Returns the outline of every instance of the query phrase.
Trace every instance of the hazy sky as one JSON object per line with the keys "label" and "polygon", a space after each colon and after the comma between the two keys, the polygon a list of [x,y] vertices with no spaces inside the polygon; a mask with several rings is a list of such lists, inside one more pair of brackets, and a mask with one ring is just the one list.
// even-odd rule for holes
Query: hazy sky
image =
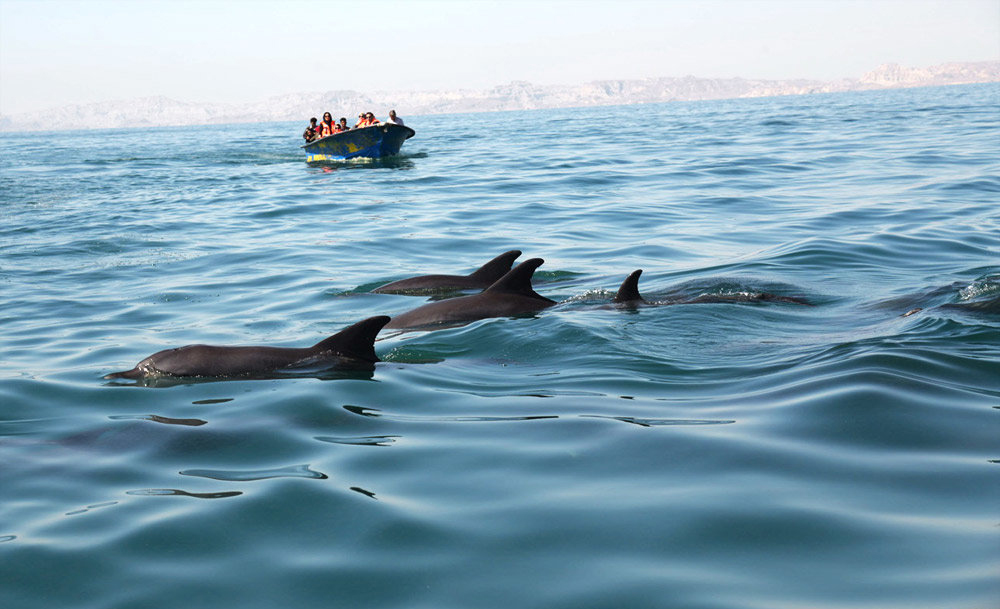
{"label": "hazy sky", "polygon": [[716,0],[438,1],[230,0],[0,0],[0,113],[10,114],[63,105],[161,95],[192,102],[253,102],[284,93],[346,89],[359,91],[485,88],[519,79],[539,84],[573,84],[596,80],[675,76],[830,79],[859,76],[885,62],[921,67],[952,61],[1000,60],[1000,0]]}

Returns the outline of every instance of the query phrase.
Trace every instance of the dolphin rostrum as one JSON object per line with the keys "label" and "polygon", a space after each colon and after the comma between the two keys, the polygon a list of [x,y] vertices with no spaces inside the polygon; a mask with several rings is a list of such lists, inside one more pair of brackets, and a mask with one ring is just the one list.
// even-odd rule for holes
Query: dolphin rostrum
{"label": "dolphin rostrum", "polygon": [[259,346],[224,346],[192,345],[160,351],[139,362],[134,369],[105,375],[104,379],[140,379],[150,377],[229,377],[259,375],[299,366],[312,366],[321,365],[325,368],[371,368],[378,359],[374,350],[374,340],[378,333],[391,319],[386,316],[376,316],[356,323],[310,347],[304,348],[290,348]]}
{"label": "dolphin rostrum", "polygon": [[385,327],[389,329],[411,328],[436,324],[463,323],[487,318],[515,316],[534,312],[552,306],[555,302],[536,293],[531,286],[531,278],[535,270],[543,263],[543,259],[535,258],[521,263],[480,293],[429,303],[393,318]]}
{"label": "dolphin rostrum", "polygon": [[371,291],[377,293],[424,294],[437,292],[487,288],[511,270],[512,262],[523,253],[518,250],[512,250],[497,256],[469,275],[428,275],[409,278],[396,281],[375,288]]}

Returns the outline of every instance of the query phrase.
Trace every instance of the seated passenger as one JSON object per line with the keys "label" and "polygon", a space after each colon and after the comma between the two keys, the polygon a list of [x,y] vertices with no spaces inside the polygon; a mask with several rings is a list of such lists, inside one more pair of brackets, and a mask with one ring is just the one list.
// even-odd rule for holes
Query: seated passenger
{"label": "seated passenger", "polygon": [[334,128],[335,124],[333,122],[332,116],[330,112],[325,112],[323,115],[323,120],[320,124],[319,131],[319,136],[322,138],[331,135],[335,133]]}
{"label": "seated passenger", "polygon": [[372,112],[367,112],[366,117],[368,127],[369,126],[376,126],[381,124]]}
{"label": "seated passenger", "polygon": [[405,124],[402,119],[397,116],[395,109],[390,110],[388,119],[385,122],[388,124],[395,124],[399,125],[404,126]]}
{"label": "seated passenger", "polygon": [[362,128],[366,126],[366,117],[364,113],[362,113],[358,115],[358,120],[354,127],[355,129]]}
{"label": "seated passenger", "polygon": [[350,130],[350,128],[347,124],[347,120],[346,117],[341,117],[339,120],[338,128],[339,128],[341,132]]}
{"label": "seated passenger", "polygon": [[306,142],[311,142],[317,139],[317,119],[313,116],[310,120],[310,125],[304,130],[303,136]]}

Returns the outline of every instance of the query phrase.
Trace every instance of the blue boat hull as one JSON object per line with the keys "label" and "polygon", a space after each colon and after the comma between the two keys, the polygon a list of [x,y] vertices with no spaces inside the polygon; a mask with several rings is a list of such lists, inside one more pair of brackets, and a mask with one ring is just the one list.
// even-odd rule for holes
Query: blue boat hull
{"label": "blue boat hull", "polygon": [[376,126],[365,127],[331,135],[302,146],[307,154],[307,162],[341,161],[357,158],[380,158],[397,154],[405,140],[415,135],[414,130],[402,125],[385,124]]}

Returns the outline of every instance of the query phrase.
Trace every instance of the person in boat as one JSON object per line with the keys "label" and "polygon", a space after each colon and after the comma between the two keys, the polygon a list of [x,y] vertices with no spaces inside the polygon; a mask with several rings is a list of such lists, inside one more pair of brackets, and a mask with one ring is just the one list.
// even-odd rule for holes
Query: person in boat
{"label": "person in boat", "polygon": [[332,135],[335,131],[335,123],[334,123],[330,112],[325,112],[323,115],[323,119],[319,126],[319,136],[320,138]]}
{"label": "person in boat", "polygon": [[367,112],[366,118],[368,126],[376,126],[382,124],[375,116],[372,112]]}
{"label": "person in boat", "polygon": [[358,114],[358,120],[353,129],[358,129],[367,126],[366,121],[366,117],[365,113]]}
{"label": "person in boat", "polygon": [[317,137],[317,118],[313,116],[310,120],[310,124],[305,130],[303,134],[304,139],[307,143],[314,141]]}
{"label": "person in boat", "polygon": [[394,124],[404,126],[405,124],[402,119],[398,117],[394,109],[389,111],[389,115],[385,123],[390,124]]}
{"label": "person in boat", "polygon": [[347,121],[346,117],[341,117],[339,120],[338,128],[340,132],[348,131],[351,128],[347,125]]}

